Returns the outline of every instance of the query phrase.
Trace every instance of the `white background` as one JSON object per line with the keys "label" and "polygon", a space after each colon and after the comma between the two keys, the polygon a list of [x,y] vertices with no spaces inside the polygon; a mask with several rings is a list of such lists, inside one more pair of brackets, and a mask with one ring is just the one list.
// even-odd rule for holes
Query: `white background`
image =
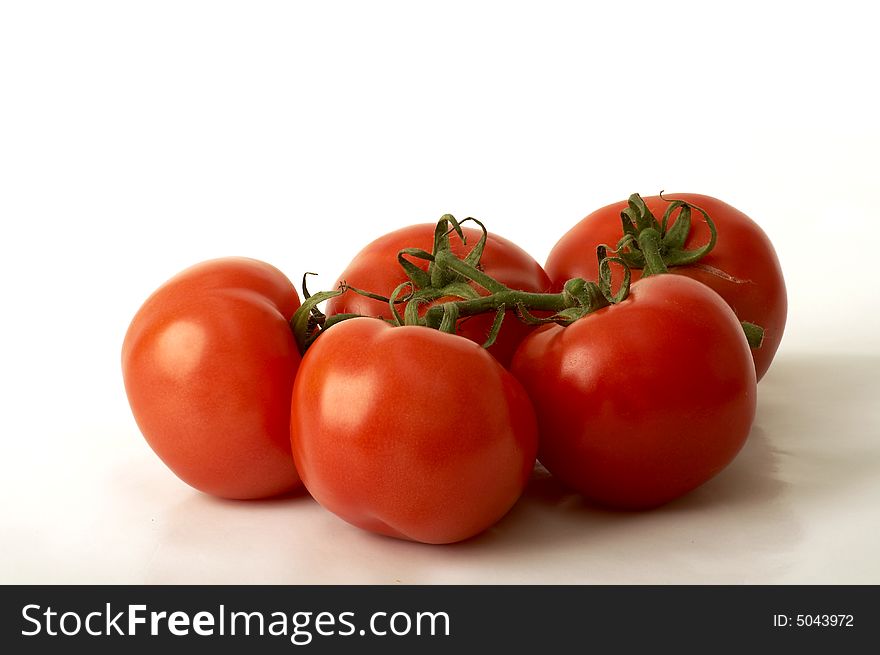
{"label": "white background", "polygon": [[[876,443],[880,430],[880,314],[876,287],[880,134],[875,23],[859,3],[469,2],[368,2],[9,2],[0,4],[0,274],[2,280],[0,462],[0,582],[748,582],[880,582],[880,460]],[[749,444],[730,468],[690,496],[649,514],[618,514],[591,509],[546,478],[536,479],[512,513],[489,533],[461,545],[432,547],[381,538],[352,529],[305,497],[253,503],[215,501],[188,488],[165,469],[140,436],[126,404],[119,364],[121,341],[132,314],[155,287],[181,269],[206,258],[235,254],[265,259],[296,279],[307,269],[322,273],[312,288],[327,288],[362,244],[391,229],[452,214],[477,217],[543,261],[555,241],[585,213],[636,191],[652,195],[661,189],[714,194],[753,216],[776,243],[790,292],[789,326],[775,365],[759,387],[759,414]]]}

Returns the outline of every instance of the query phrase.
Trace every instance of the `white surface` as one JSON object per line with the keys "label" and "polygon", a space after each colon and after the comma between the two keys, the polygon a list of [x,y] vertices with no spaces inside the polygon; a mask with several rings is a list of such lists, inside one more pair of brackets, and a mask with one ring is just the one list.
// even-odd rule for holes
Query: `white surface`
{"label": "white surface", "polygon": [[[831,10],[795,3],[742,3],[723,15],[704,3],[542,4],[540,13],[524,4],[468,2],[422,9],[411,3],[17,3],[0,7],[0,208],[4,310],[1,325],[0,582],[880,582],[880,450],[880,323],[874,277],[880,104],[872,84],[880,49],[860,3],[836,2]],[[461,545],[430,547],[376,537],[347,526],[305,497],[255,503],[222,502],[194,493],[166,470],[141,439],[128,411],[119,372],[119,348],[130,317],[150,291],[178,270],[208,257],[237,253],[270,261],[296,279],[306,269],[322,273],[312,288],[326,287],[363,243],[395,227],[435,219],[444,212],[478,217],[543,260],[558,236],[588,211],[637,191],[648,194],[664,189],[715,194],[758,219],[778,248],[790,291],[789,325],[777,361],[759,388],[759,412],[749,443],[731,467],[695,493],[656,512],[624,515],[592,510],[545,478],[537,478],[511,514],[487,534]]]}

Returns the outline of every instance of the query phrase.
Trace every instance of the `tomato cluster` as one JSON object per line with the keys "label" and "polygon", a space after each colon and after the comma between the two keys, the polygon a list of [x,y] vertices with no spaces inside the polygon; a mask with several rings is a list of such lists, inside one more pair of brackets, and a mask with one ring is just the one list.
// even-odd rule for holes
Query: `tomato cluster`
{"label": "tomato cluster", "polygon": [[322,506],[354,525],[380,534],[427,543],[449,543],[473,537],[498,521],[521,496],[537,460],[562,482],[592,502],[614,508],[645,509],[669,502],[709,480],[733,460],[747,438],[755,415],[757,380],[766,372],[780,342],[786,315],[785,288],[778,261],[768,237],[746,215],[714,198],[691,194],[643,199],[635,193],[629,200],[594,211],[559,240],[544,267],[510,241],[444,215],[437,225],[416,225],[388,234],[367,245],[341,275],[339,289],[300,298],[285,274],[265,263],[240,257],[196,264],[165,283],[144,303],[129,327],[122,349],[123,378],[133,414],[149,445],[182,480],[205,493],[235,499],[263,498],[295,490],[301,483]]}

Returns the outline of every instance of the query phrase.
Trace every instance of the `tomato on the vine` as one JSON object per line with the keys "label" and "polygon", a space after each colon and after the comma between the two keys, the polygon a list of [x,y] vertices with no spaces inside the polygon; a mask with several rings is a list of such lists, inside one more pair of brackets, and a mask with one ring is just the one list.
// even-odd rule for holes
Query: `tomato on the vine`
{"label": "tomato on the vine", "polygon": [[[409,247],[431,252],[435,229],[435,224],[417,224],[394,231],[375,240],[362,249],[340,275],[339,280],[351,286],[388,297],[400,284],[408,279],[405,271],[397,263],[398,252]],[[513,289],[535,292],[547,292],[550,288],[550,281],[543,269],[529,254],[508,239],[489,233],[480,262],[480,268],[491,277]],[[392,318],[389,304],[354,293],[347,293],[328,301],[326,311],[328,315],[352,313],[375,317]],[[534,328],[517,320],[510,310],[494,343],[488,350],[502,365],[508,365],[519,343]],[[480,344],[487,340],[494,318],[491,313],[460,319],[456,333]],[[462,227],[467,245],[453,234],[450,238],[451,251],[460,258],[481,239],[482,231],[471,227]],[[414,260],[413,264],[426,271],[429,264],[424,260]],[[446,302],[450,297],[442,297],[434,302]],[[487,293],[477,285],[472,285],[480,293]]]}
{"label": "tomato on the vine", "polygon": [[266,263],[246,258],[226,258],[207,261],[182,271],[155,291],[138,311],[127,332],[122,349],[122,365],[125,388],[136,421],[151,448],[183,481],[206,493],[227,498],[243,499],[267,497],[288,491],[300,486],[289,443],[290,396],[300,357],[288,322],[299,305],[299,298],[290,281],[280,271]]}
{"label": "tomato on the vine", "polygon": [[[741,320],[761,326],[765,330],[762,346],[752,351],[758,380],[766,373],[782,339],[787,313],[786,288],[778,259],[772,244],[762,229],[744,213],[713,197],[688,193],[648,197],[643,199],[649,210],[657,217],[662,216],[672,200],[682,200],[707,212],[717,229],[717,241],[711,251],[693,264],[669,267],[670,273],[692,278],[710,287],[723,297]],[[620,201],[594,211],[568,231],[552,249],[545,267],[555,290],[561,289],[566,280],[577,277],[594,280],[597,273],[596,247],[603,244],[613,248],[623,236],[621,213],[627,206],[627,201]],[[696,215],[683,247],[692,249],[708,242],[711,236],[708,224]],[[632,268],[633,281],[639,279],[641,270]]]}
{"label": "tomato on the vine", "polygon": [[305,354],[292,392],[291,441],[297,469],[308,491],[324,507],[355,526],[389,536],[428,543],[449,543],[472,537],[498,521],[519,498],[533,468],[537,446],[535,416],[526,394],[514,377],[478,345],[462,337],[419,326],[393,327],[378,319],[361,317],[345,320],[322,333]]}
{"label": "tomato on the vine", "polygon": [[511,370],[527,390],[537,414],[540,438],[539,461],[562,482],[597,503],[620,508],[638,509],[653,507],[675,499],[712,478],[736,456],[749,434],[756,408],[756,378],[749,347],[737,317],[718,295],[706,286],[679,275],[655,275],[634,283],[628,298],[582,317],[565,327],[554,324],[544,326],[526,338],[515,355]]}

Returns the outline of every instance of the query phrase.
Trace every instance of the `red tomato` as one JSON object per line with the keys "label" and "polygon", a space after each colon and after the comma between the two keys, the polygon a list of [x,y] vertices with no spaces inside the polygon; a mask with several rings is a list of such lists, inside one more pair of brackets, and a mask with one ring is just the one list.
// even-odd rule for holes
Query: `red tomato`
{"label": "red tomato", "polygon": [[374,318],[355,318],[344,321],[320,336],[305,354],[293,390],[291,438],[296,465],[307,489],[321,505],[355,526],[384,535],[428,543],[448,543],[466,539],[488,528],[503,516],[520,496],[533,468],[537,446],[535,417],[521,385],[481,347],[461,337],[418,326],[393,327]]}
{"label": "red tomato", "polygon": [[[352,286],[386,296],[390,295],[397,286],[408,279],[397,259],[397,253],[404,248],[419,248],[430,252],[432,248],[435,224],[419,224],[397,230],[375,240],[358,253],[338,279]],[[550,288],[550,281],[541,266],[528,254],[512,242],[490,233],[481,260],[481,268],[486,274],[513,289],[534,292],[547,292]],[[508,366],[520,341],[535,328],[518,320],[512,312],[508,312],[496,341],[488,350],[503,365]],[[349,292],[328,301],[326,314],[356,313],[368,316],[391,318],[389,304]],[[461,319],[458,324],[457,333],[479,344],[486,342],[495,315],[489,313]],[[450,237],[453,253],[461,257],[480,239],[482,232],[477,228],[463,227],[468,245],[463,245],[455,234]],[[426,271],[428,266],[427,261],[412,258],[413,263]],[[481,293],[486,293],[480,287],[473,285]]]}
{"label": "red tomato", "polygon": [[720,297],[705,286],[682,276],[656,275],[634,283],[628,299],[585,316],[566,327],[553,324],[542,327],[523,341],[510,369],[522,383],[533,402],[539,425],[541,463],[565,484],[597,503],[620,508],[649,508],[673,500],[713,477],[732,460],[748,437],[756,407],[756,378],[749,347],[737,318]]}
{"label": "red tomato", "polygon": [[[724,298],[741,320],[757,324],[764,328],[764,340],[761,347],[752,351],[758,380],[765,374],[779,346],[786,322],[787,300],[783,276],[775,250],[763,230],[745,214],[718,199],[702,195],[685,193],[664,195],[667,200],[683,200],[705,210],[716,225],[718,238],[715,247],[695,265],[671,267],[669,272],[695,279],[712,288]],[[545,267],[556,291],[568,280],[576,276],[595,281],[597,273],[596,245],[605,244],[613,248],[623,235],[619,213],[628,206],[625,200],[602,208],[590,214],[563,236],[550,253]],[[710,232],[700,213],[693,211],[691,232],[685,244],[688,250],[709,242]],[[658,196],[644,198],[645,203],[659,221],[669,204]],[[632,269],[633,282],[640,278],[641,270]]]}
{"label": "red tomato", "polygon": [[291,490],[299,485],[289,443],[290,395],[300,358],[288,321],[300,303],[292,283],[279,271],[266,263],[244,258],[224,258],[205,262],[180,272],[151,295],[137,313],[128,329],[122,349],[122,368],[127,395],[136,420],[149,445],[179,478],[207,494],[238,499],[267,497]]}

